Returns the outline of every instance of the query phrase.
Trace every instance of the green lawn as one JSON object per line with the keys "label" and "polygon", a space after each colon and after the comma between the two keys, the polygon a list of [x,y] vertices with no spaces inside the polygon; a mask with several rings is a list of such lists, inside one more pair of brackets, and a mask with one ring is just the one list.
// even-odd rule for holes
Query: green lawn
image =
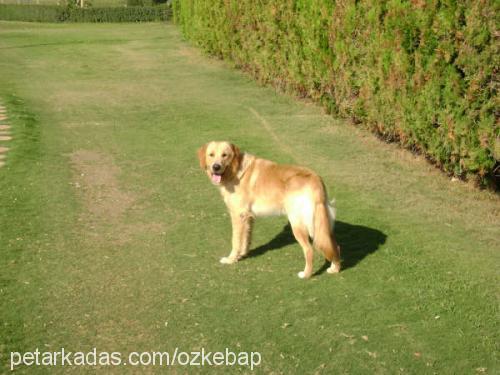
{"label": "green lawn", "polygon": [[[175,26],[162,24],[58,25],[0,22],[0,104],[6,105],[13,129],[5,166],[0,171],[0,372],[10,373],[10,351],[92,351],[163,351],[224,350],[261,352],[263,362],[253,373],[296,374],[453,374],[498,373],[498,279],[500,226],[498,197],[447,178],[422,159],[383,142],[343,121],[326,116],[315,106],[258,86],[249,77],[201,54],[182,40]],[[212,139],[228,139],[254,154],[281,162],[304,164],[323,176],[338,209],[337,236],[342,249],[344,270],[336,276],[322,272],[322,258],[316,254],[315,269],[321,271],[308,282],[296,276],[303,266],[302,250],[292,238],[284,217],[257,220],[251,258],[227,267],[217,261],[230,250],[230,222],[218,193],[198,167],[195,149]],[[17,373],[94,373],[93,367],[18,367]],[[192,368],[175,366],[169,372],[250,373],[245,366]],[[106,367],[104,373],[165,373],[167,369],[156,366],[141,367]]]}

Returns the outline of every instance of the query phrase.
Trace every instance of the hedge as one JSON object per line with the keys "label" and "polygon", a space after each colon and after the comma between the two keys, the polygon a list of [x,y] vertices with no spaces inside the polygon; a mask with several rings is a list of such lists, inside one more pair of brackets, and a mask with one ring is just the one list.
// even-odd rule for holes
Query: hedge
{"label": "hedge", "polygon": [[407,148],[423,153],[432,161],[451,174],[465,178],[472,177],[483,185],[495,181],[495,169],[499,170],[500,146],[498,120],[498,95],[499,43],[495,42],[500,6],[493,0],[434,1],[414,0],[270,0],[266,1],[240,0],[213,1],[207,0],[174,0],[174,19],[181,27],[184,35],[212,54],[231,61],[263,82],[272,84],[280,89],[313,99],[325,106],[330,112],[347,117],[369,128],[386,140],[397,141]]}
{"label": "hedge", "polygon": [[171,9],[168,5],[121,7],[103,7],[75,8],[53,5],[4,5],[0,4],[0,20],[38,22],[94,22],[98,23],[103,22],[138,22],[161,21],[166,20],[170,17]]}

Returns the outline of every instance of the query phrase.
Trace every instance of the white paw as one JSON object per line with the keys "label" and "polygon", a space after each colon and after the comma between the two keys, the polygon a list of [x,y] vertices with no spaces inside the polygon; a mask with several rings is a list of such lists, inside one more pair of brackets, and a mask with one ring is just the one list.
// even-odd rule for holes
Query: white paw
{"label": "white paw", "polygon": [[328,273],[331,274],[339,273],[340,269],[341,268],[335,265],[333,263],[327,270]]}
{"label": "white paw", "polygon": [[237,260],[237,259],[229,257],[223,257],[220,259],[220,263],[223,264],[232,264],[238,261]]}
{"label": "white paw", "polygon": [[298,277],[302,279],[307,279],[311,276],[307,276],[304,271],[300,271],[298,274]]}

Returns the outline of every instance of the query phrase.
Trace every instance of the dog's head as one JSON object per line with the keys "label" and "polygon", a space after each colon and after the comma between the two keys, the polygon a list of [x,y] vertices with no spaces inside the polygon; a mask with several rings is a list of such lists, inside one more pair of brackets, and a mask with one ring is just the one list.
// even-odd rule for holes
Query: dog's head
{"label": "dog's head", "polygon": [[201,168],[206,171],[213,184],[218,185],[231,181],[236,175],[240,166],[241,158],[241,154],[239,148],[233,144],[228,142],[217,142],[213,141],[206,144],[198,150],[198,156]]}

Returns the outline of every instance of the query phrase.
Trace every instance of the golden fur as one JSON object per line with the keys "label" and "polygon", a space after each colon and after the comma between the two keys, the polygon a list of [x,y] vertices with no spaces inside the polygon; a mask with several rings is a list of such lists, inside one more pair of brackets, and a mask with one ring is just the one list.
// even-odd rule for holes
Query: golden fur
{"label": "golden fur", "polygon": [[307,168],[296,166],[282,165],[241,152],[237,146],[228,142],[210,142],[198,149],[198,156],[201,168],[206,171],[213,184],[217,185],[227,206],[232,222],[232,249],[229,256],[221,258],[221,263],[228,264],[234,263],[246,255],[249,249],[253,219],[258,216],[287,214],[294,235],[304,251],[305,261],[304,271],[298,273],[300,278],[308,278],[312,275],[313,265],[313,248],[310,242],[311,237],[315,246],[332,265],[327,269],[329,273],[340,272],[340,262],[339,249],[333,233],[334,209],[329,205],[324,184],[319,176]]}

